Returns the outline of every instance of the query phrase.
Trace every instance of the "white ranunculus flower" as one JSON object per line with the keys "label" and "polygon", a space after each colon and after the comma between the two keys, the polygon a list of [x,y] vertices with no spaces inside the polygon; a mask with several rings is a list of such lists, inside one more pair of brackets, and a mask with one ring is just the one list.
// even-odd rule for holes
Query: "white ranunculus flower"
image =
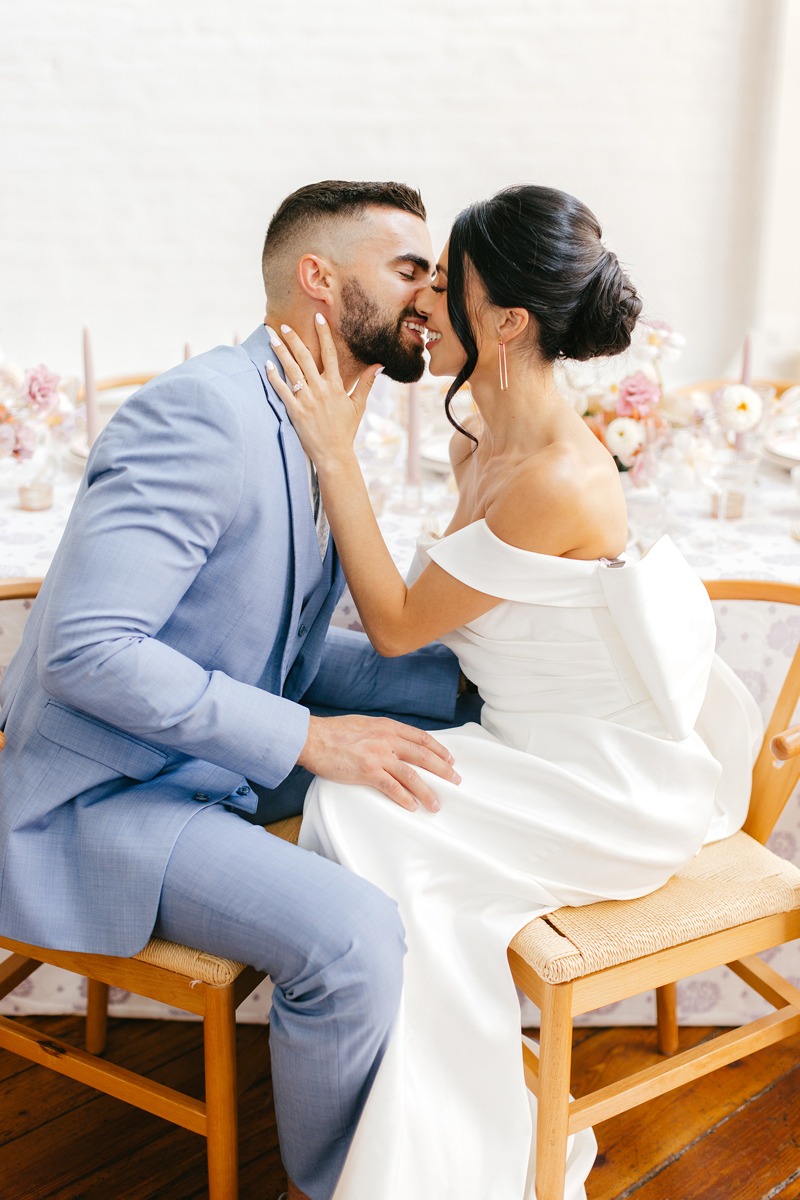
{"label": "white ranunculus flower", "polygon": [[709,394],[697,388],[689,392],[666,392],[662,397],[660,408],[661,412],[673,423],[679,425],[688,425],[703,416],[708,410],[710,406]]}
{"label": "white ranunculus flower", "polygon": [[617,417],[610,422],[605,432],[605,442],[611,453],[625,465],[629,465],[644,440],[644,434],[641,423],[630,417]]}
{"label": "white ranunculus flower", "polygon": [[744,432],[755,427],[762,417],[763,407],[761,396],[751,388],[742,384],[734,384],[725,387],[720,391],[716,405],[719,422],[727,430],[735,433]]}

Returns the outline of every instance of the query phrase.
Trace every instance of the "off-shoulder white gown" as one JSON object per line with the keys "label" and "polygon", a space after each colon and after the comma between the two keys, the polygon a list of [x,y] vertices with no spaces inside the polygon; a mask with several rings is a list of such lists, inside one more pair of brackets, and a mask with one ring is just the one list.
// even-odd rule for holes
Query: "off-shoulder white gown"
{"label": "off-shoulder white gown", "polygon": [[[457,787],[428,775],[441,800],[441,812],[406,812],[373,790],[315,780],[308,795],[299,843],[370,879],[398,901],[408,941],[402,1008],[337,1189],[336,1200],[534,1200],[532,1127],[536,1108],[523,1083],[518,999],[505,958],[508,942],[528,920],[559,907],[642,895],[659,887],[707,841],[734,832],[744,820],[758,714],[743,686],[714,656],[714,617],[703,586],[666,537],[641,562],[622,565],[558,558],[520,550],[499,540],[482,520],[420,548],[418,570],[429,557],[452,576],[503,600],[493,610],[444,638],[484,697],[482,722],[435,734],[451,751],[463,782]],[[571,1139],[566,1200],[580,1199],[596,1152],[591,1130]]]}

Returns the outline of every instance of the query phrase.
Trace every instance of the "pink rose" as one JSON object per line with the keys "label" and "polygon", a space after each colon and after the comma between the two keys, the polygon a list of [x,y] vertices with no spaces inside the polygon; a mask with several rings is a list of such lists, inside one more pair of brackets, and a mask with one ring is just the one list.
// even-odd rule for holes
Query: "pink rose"
{"label": "pink rose", "polygon": [[616,406],[616,411],[619,416],[639,418],[646,417],[658,403],[660,398],[660,389],[658,385],[640,370],[634,374],[626,377],[619,386],[619,396]]}
{"label": "pink rose", "polygon": [[44,364],[40,365],[26,372],[23,387],[23,395],[37,413],[48,413],[58,406],[58,386],[60,382],[60,377],[49,370]]}

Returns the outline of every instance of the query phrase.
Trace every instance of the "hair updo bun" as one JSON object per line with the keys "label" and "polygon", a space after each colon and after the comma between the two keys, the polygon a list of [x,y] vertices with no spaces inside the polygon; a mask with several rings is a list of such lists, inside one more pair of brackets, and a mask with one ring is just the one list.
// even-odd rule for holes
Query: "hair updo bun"
{"label": "hair updo bun", "polygon": [[453,396],[475,369],[479,352],[467,304],[467,272],[474,270],[484,286],[489,303],[497,307],[526,309],[534,319],[539,352],[547,362],[562,358],[584,359],[623,352],[628,346],[642,306],[636,291],[614,255],[602,246],[600,225],[589,209],[574,197],[559,190],[530,185],[506,188],[490,199],[470,206],[455,219],[450,238],[447,299],[450,321],[465,351],[467,362],[447,393],[447,412]]}
{"label": "hair updo bun", "polygon": [[560,355],[568,359],[585,360],[600,356],[611,356],[621,353],[629,347],[633,330],[642,308],[642,303],[628,277],[623,271],[614,252],[603,250],[595,274],[585,288],[567,329],[560,350]]}

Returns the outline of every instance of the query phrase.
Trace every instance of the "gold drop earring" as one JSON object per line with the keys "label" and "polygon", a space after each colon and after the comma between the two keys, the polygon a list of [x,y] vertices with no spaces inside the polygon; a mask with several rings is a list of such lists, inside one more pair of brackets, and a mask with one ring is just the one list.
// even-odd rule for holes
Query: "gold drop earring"
{"label": "gold drop earring", "polygon": [[498,343],[498,363],[499,369],[500,391],[507,390],[508,386],[508,372],[507,365],[506,350],[504,342],[500,339]]}

